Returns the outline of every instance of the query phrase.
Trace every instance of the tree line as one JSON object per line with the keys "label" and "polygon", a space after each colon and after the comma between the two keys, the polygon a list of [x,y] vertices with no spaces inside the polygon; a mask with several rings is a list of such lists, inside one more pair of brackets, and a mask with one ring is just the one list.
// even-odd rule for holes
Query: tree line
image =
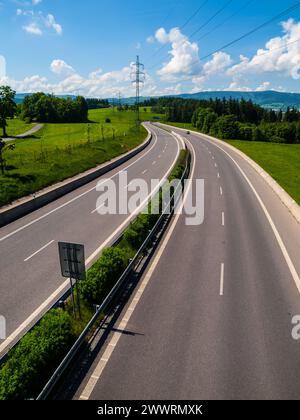
{"label": "tree line", "polygon": [[110,104],[108,100],[106,99],[88,98],[87,97],[86,101],[89,109],[100,109],[109,108],[110,106]]}
{"label": "tree line", "polygon": [[288,109],[285,113],[266,110],[256,105],[254,107],[245,101],[240,101],[240,107],[236,107],[236,112],[226,113],[219,115],[211,108],[203,108],[199,107],[194,113],[192,119],[192,125],[202,132],[208,134],[224,139],[237,139],[251,141],[258,141],[282,143],[300,143],[300,112],[295,109]]}
{"label": "tree line", "polygon": [[21,106],[20,113],[21,120],[22,119],[29,122],[34,121],[45,123],[71,123],[88,122],[88,104],[84,97],[79,96],[74,99],[70,98],[62,98],[40,92],[26,96]]}
{"label": "tree line", "polygon": [[152,98],[144,103],[145,106],[151,106],[153,112],[157,112],[164,113],[166,120],[172,122],[191,123],[199,130],[207,134],[213,135],[223,139],[234,139],[260,141],[268,141],[282,143],[300,143],[300,114],[299,110],[289,107],[285,112],[281,111],[277,112],[271,109],[266,109],[252,102],[251,100],[221,99],[200,100],[167,97],[163,98]]}

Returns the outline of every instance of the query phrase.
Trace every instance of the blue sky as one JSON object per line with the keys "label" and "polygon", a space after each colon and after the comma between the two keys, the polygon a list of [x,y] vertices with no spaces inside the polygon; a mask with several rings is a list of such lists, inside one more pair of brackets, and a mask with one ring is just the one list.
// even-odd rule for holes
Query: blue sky
{"label": "blue sky", "polygon": [[114,96],[119,90],[124,97],[134,93],[130,79],[130,65],[138,53],[145,66],[146,80],[141,94],[152,95],[192,92],[204,90],[263,90],[270,89],[300,92],[300,7],[292,12],[232,46],[221,50],[203,60],[201,59],[298,2],[290,0],[286,2],[276,0],[221,0],[217,2],[213,0],[154,0],[147,2],[132,0],[12,0],[0,0],[0,84],[8,83],[19,92],[32,92],[40,90],[56,93],[70,93],[101,97]]}

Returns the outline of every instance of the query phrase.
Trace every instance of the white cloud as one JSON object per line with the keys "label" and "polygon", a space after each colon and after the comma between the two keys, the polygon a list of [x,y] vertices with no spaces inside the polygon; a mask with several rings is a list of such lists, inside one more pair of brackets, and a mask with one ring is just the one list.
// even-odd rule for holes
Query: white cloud
{"label": "white cloud", "polygon": [[244,85],[242,85],[237,81],[232,81],[228,87],[223,90],[226,91],[241,91],[248,92],[254,90],[249,87]]}
{"label": "white cloud", "polygon": [[[131,67],[127,66],[120,70],[103,73],[100,69],[90,73],[88,77],[86,78],[77,73],[69,64],[62,60],[54,60],[50,65],[51,70],[56,74],[63,76],[63,79],[57,83],[50,83],[47,78],[36,75],[24,78],[23,80],[15,80],[9,77],[0,77],[0,84],[8,84],[18,92],[26,92],[31,93],[41,91],[57,94],[71,94],[88,96],[93,97],[108,97],[115,96],[120,91],[122,95],[133,96],[135,91],[130,79]],[[153,91],[154,88],[150,79],[145,88],[144,92]]]}
{"label": "white cloud", "polygon": [[52,28],[58,35],[62,35],[63,29],[62,31],[62,26],[56,22],[55,18],[52,14],[48,14],[46,18],[45,23],[48,28]]}
{"label": "white cloud", "polygon": [[[101,69],[97,69],[89,74],[88,77],[84,77],[76,72],[73,67],[62,60],[54,60],[49,67],[64,78],[56,83],[51,83],[47,78],[36,75],[24,78],[23,80],[18,80],[8,77],[0,77],[0,85],[5,84],[9,85],[18,92],[25,92],[32,93],[40,91],[56,94],[66,94],[83,95],[87,97],[115,97],[120,91],[123,97],[135,96],[135,88],[131,82],[131,64],[121,69],[104,73]],[[182,88],[181,84],[173,84],[169,86],[159,88],[150,75],[146,74],[146,80],[142,91],[142,95],[147,96],[174,95],[182,93]],[[65,75],[65,69],[71,73]]]}
{"label": "white cloud", "polygon": [[270,90],[271,88],[271,83],[267,81],[265,82],[264,82],[256,88],[256,91],[263,91]]}
{"label": "white cloud", "polygon": [[53,60],[50,66],[52,72],[59,75],[69,75],[75,73],[75,71],[72,66],[68,65],[65,61],[58,59],[54,60]]}
{"label": "white cloud", "polygon": [[[170,42],[170,38],[168,34],[166,32],[164,28],[161,28],[157,30],[155,34],[155,39],[159,42],[163,44]],[[172,30],[176,29],[178,28],[175,28]]]}
{"label": "white cloud", "polygon": [[41,28],[45,28],[52,29],[56,32],[57,35],[62,35],[63,29],[61,25],[57,22],[53,14],[47,14],[46,16],[40,11],[36,11],[27,8],[30,6],[34,6],[39,4],[42,1],[36,0],[31,3],[25,2],[27,3],[21,3],[23,8],[18,8],[16,11],[17,16],[21,17],[31,17],[31,22],[28,24],[23,26],[23,29],[28,32],[37,35],[42,35],[43,31]]}
{"label": "white cloud", "polygon": [[259,49],[255,55],[251,58],[240,56],[240,62],[228,70],[227,74],[230,76],[245,74],[257,74],[267,72],[277,72],[293,78],[295,80],[300,79],[300,42],[294,42],[300,38],[300,22],[295,22],[293,18],[281,23],[284,34],[282,37],[276,37],[271,39],[266,43],[265,48]]}
{"label": "white cloud", "polygon": [[172,57],[170,61],[164,65],[157,73],[161,78],[162,80],[173,81],[188,76],[193,76],[200,72],[201,68],[199,57],[199,49],[197,43],[189,41],[188,37],[181,33],[179,28],[172,28],[168,34],[164,28],[160,28],[155,35],[157,41],[163,44],[171,43],[172,49],[169,53]]}
{"label": "white cloud", "polygon": [[30,34],[35,35],[41,36],[43,33],[38,24],[34,22],[31,23],[27,25],[23,26],[23,28],[26,32]]}
{"label": "white cloud", "polygon": [[227,68],[232,64],[232,60],[229,54],[228,54],[224,52],[218,52],[214,54],[213,53],[213,58],[209,61],[204,64],[203,67],[203,75],[208,76],[219,73]]}

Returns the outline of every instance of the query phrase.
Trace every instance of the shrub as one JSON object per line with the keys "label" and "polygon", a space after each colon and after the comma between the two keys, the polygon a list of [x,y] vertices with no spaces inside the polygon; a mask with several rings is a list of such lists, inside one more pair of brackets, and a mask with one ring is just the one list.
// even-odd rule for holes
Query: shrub
{"label": "shrub", "polygon": [[149,214],[140,214],[137,218],[129,227],[125,232],[124,239],[133,249],[138,250],[148,236],[149,232],[154,225],[157,218],[157,216]]}
{"label": "shrub", "polygon": [[111,119],[110,118],[106,118],[105,122],[107,123],[111,123]]}
{"label": "shrub", "polygon": [[128,253],[118,247],[107,248],[97,262],[88,270],[86,279],[80,282],[79,287],[82,297],[90,303],[100,304],[112,288],[118,279],[125,270],[129,261]]}
{"label": "shrub", "polygon": [[247,124],[239,123],[238,129],[239,133],[238,137],[242,140],[251,141],[253,138],[253,126],[249,124]]}
{"label": "shrub", "polygon": [[0,371],[0,400],[25,399],[36,397],[42,386],[46,381],[75,339],[72,333],[70,316],[65,312],[59,309],[57,310],[51,310],[32,331],[25,335],[15,349],[10,352],[6,362]]}
{"label": "shrub", "polygon": [[221,139],[234,139],[238,138],[238,134],[239,134],[237,118],[233,115],[225,115],[220,117],[219,117],[216,122],[213,126],[214,130],[218,135]]}

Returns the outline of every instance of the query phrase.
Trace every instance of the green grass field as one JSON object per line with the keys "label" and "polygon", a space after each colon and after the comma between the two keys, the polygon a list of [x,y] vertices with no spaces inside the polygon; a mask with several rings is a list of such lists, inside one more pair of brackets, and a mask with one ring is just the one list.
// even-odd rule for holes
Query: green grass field
{"label": "green grass field", "polygon": [[[6,171],[4,176],[0,175],[0,206],[7,204],[18,198],[37,191],[54,183],[61,181],[98,165],[126,152],[140,144],[146,137],[146,131],[142,126],[138,131],[135,121],[135,113],[131,111],[120,111],[109,109],[91,110],[89,114],[90,123],[82,124],[45,124],[43,128],[32,137],[14,141],[16,146],[14,151],[5,151]],[[146,120],[151,120],[153,115],[150,110],[141,113],[141,119]],[[104,122],[108,117],[112,123]],[[14,120],[15,126],[19,125]]]}
{"label": "green grass field", "polygon": [[[289,144],[281,144],[262,142],[243,141],[233,140],[227,142],[246,154],[255,161],[275,179],[296,202],[300,205],[300,144],[293,145]],[[191,124],[175,123],[167,123],[180,128],[197,131]]]}
{"label": "green grass field", "polygon": [[300,206],[300,144],[293,145],[289,144],[280,144],[260,142],[242,141],[238,141],[230,141],[229,143],[243,152],[255,161],[271,175],[295,200]]}
{"label": "green grass field", "polygon": [[[28,124],[21,120],[17,118],[13,118],[15,119],[9,119],[7,122],[7,135],[12,137],[22,134],[26,132],[35,126],[35,124]],[[2,129],[1,131],[1,136],[2,134]]]}

